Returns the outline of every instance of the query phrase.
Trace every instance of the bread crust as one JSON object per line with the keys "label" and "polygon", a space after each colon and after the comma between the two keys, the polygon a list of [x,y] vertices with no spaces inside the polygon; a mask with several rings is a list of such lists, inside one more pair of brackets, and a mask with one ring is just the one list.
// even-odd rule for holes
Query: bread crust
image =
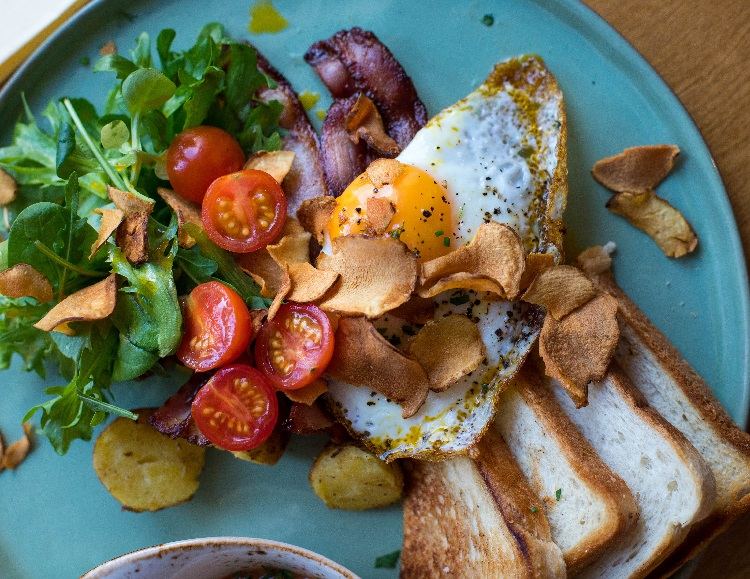
{"label": "bread crust", "polygon": [[608,515],[606,524],[590,534],[573,550],[565,553],[565,559],[569,574],[574,574],[599,557],[623,534],[629,531],[638,520],[639,511],[633,494],[624,481],[607,466],[563,411],[549,390],[542,385],[540,377],[527,367],[517,380],[518,392],[532,409],[547,431],[553,434],[567,461],[579,477],[605,502]]}
{"label": "bread crust", "polygon": [[698,375],[677,350],[616,283],[610,272],[605,272],[592,278],[599,288],[609,293],[618,300],[618,316],[621,324],[629,326],[658,361],[660,365],[697,411],[707,427],[744,457],[744,467],[748,475],[747,482],[732,485],[724,495],[719,495],[714,509],[703,521],[692,528],[686,539],[655,572],[655,576],[669,576],[683,564],[698,554],[714,538],[732,524],[736,519],[750,511],[750,435],[737,427],[717,400],[704,380]]}
{"label": "bread crust", "polygon": [[650,573],[677,548],[694,525],[707,517],[713,507],[716,497],[715,482],[712,472],[703,458],[684,435],[652,408],[648,404],[642,394],[633,385],[614,361],[605,380],[609,380],[629,406],[643,418],[655,430],[659,432],[669,441],[678,454],[689,467],[700,490],[700,505],[690,525],[673,529],[672,533],[665,536],[650,558],[634,571],[631,577],[645,577]]}
{"label": "bread crust", "polygon": [[[441,462],[409,461],[407,493],[404,503],[404,540],[401,559],[401,578],[462,577],[512,577],[522,579],[545,579],[565,576],[565,565],[561,552],[551,539],[549,525],[539,500],[529,487],[501,437],[490,431],[479,444],[477,458],[460,457]],[[479,503],[471,509],[461,493],[472,493]]]}

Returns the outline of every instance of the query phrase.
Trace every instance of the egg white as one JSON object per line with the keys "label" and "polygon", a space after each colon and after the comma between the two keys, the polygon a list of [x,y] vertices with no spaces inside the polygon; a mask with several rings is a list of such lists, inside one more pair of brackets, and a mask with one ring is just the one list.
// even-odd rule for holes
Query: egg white
{"label": "egg white", "polygon": [[[544,251],[560,256],[558,247],[546,237],[545,224],[550,219],[561,219],[567,191],[550,192],[561,187],[560,176],[565,176],[564,138],[565,128],[562,94],[541,60],[535,57],[522,57],[499,64],[483,85],[462,100],[442,111],[420,131],[398,157],[399,161],[422,168],[449,191],[451,200],[460,204],[456,226],[451,236],[453,248],[471,241],[481,223],[492,220],[515,227],[528,251]],[[536,339],[541,320],[540,312],[529,305],[495,300],[489,295],[467,291],[449,291],[436,297],[435,318],[454,313],[467,315],[477,323],[488,355],[478,368],[441,393],[430,392],[424,405],[412,418],[402,419],[402,408],[378,393],[330,379],[329,392],[334,411],[349,429],[384,459],[400,457],[438,457],[463,452],[482,435],[493,415],[498,392],[517,370]],[[418,328],[388,314],[373,322],[383,335],[397,345],[405,343]]]}

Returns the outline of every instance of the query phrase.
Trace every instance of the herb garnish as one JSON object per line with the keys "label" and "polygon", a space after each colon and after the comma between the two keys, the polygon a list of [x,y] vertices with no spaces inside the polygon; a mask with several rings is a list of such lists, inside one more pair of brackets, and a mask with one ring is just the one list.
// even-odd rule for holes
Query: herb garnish
{"label": "herb garnish", "polygon": [[495,20],[493,15],[491,14],[486,14],[481,18],[481,23],[488,27],[494,26],[493,25]]}
{"label": "herb garnish", "polygon": [[561,500],[562,490],[561,488],[558,488],[555,493],[555,498],[558,502]]}
{"label": "herb garnish", "polygon": [[395,568],[397,564],[401,554],[401,550],[397,550],[390,553],[377,557],[374,564],[374,568],[386,568],[391,569]]}

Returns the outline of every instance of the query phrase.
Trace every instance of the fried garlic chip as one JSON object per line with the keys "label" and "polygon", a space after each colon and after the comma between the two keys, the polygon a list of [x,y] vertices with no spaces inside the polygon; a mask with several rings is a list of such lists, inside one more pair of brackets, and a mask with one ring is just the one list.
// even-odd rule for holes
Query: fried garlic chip
{"label": "fried garlic chip", "polygon": [[394,182],[402,172],[402,166],[400,162],[394,159],[377,159],[367,167],[366,172],[371,182],[375,188],[379,188]]}
{"label": "fried garlic chip", "polygon": [[11,298],[32,297],[41,303],[49,302],[53,299],[52,287],[50,283],[44,275],[28,264],[20,263],[0,272],[0,294]]}
{"label": "fried garlic chip", "polygon": [[537,276],[543,271],[550,268],[555,265],[555,259],[553,254],[532,252],[526,256],[524,269],[520,283],[520,288],[524,289],[528,288]]}
{"label": "fried garlic chip", "polygon": [[374,318],[407,302],[415,288],[418,274],[418,266],[416,256],[400,241],[393,238],[373,238],[362,236],[343,236],[335,239],[332,243],[332,255],[322,254],[318,257],[317,269],[339,273],[340,278],[326,298],[319,304],[322,309],[336,312],[345,315],[364,315],[370,318]]}
{"label": "fried garlic chip", "polygon": [[123,221],[117,229],[116,241],[129,262],[133,264],[140,264],[148,260],[148,218],[153,210],[154,204],[153,200],[148,200],[129,191],[122,191],[110,186],[108,190],[109,196],[115,205],[124,215]]}
{"label": "fried garlic chip", "polygon": [[336,205],[336,201],[334,197],[325,195],[303,201],[298,210],[297,215],[300,223],[305,230],[312,234],[319,243],[323,243],[324,239],[324,233],[328,223],[335,210]]}
{"label": "fried garlic chip", "polygon": [[413,294],[407,302],[396,308],[389,313],[391,315],[413,324],[422,325],[433,319],[435,308],[435,301],[427,298],[423,298],[418,295]]}
{"label": "fried garlic chip", "polygon": [[24,461],[31,449],[32,441],[33,428],[30,422],[24,422],[23,427],[24,434],[21,438],[9,445],[0,458],[2,459],[0,463],[0,470],[6,469],[15,469]]}
{"label": "fried garlic chip", "polygon": [[5,206],[13,202],[16,198],[18,186],[14,178],[0,167],[0,206]]}
{"label": "fried garlic chip", "polygon": [[345,127],[353,143],[359,143],[360,139],[364,140],[368,146],[380,154],[389,157],[394,157],[400,153],[400,146],[386,133],[382,118],[374,103],[364,94],[361,93],[345,119]]}
{"label": "fried garlic chip", "polygon": [[640,146],[628,148],[616,155],[602,159],[596,162],[592,170],[593,177],[604,186],[616,192],[644,192],[654,189],[669,173],[674,165],[674,161],[680,151],[676,145],[653,145],[651,146]]}
{"label": "fried garlic chip", "polygon": [[310,406],[323,394],[328,391],[327,383],[322,379],[317,379],[310,384],[302,388],[294,390],[285,390],[284,393],[291,401]]}
{"label": "fried garlic chip", "polygon": [[50,332],[62,324],[75,321],[92,321],[104,319],[110,316],[115,308],[117,291],[116,274],[111,275],[97,283],[82,289],[68,296],[56,305],[40,320],[33,326],[38,329]]}
{"label": "fried garlic chip", "polygon": [[427,373],[431,390],[438,392],[446,390],[460,378],[474,371],[486,356],[485,348],[477,325],[466,316],[453,314],[427,323],[409,343],[408,350],[409,355],[418,361]]}
{"label": "fried garlic chip", "polygon": [[267,318],[269,321],[273,319],[290,292],[292,287],[292,282],[289,274],[288,265],[282,263],[281,267],[282,275],[281,284],[268,309]]}
{"label": "fried garlic chip", "polygon": [[668,257],[679,258],[695,250],[697,246],[698,239],[690,225],[680,211],[652,191],[647,191],[643,193],[618,193],[612,196],[607,204],[607,208],[614,213],[627,219],[632,225],[641,230],[651,237]]}
{"label": "fried garlic chip", "polygon": [[302,303],[313,302],[322,299],[339,278],[339,273],[332,271],[324,271],[316,268],[306,261],[302,263],[292,263],[288,264],[288,272],[291,282],[291,289],[287,297],[288,300]]}
{"label": "fried garlic chip", "polygon": [[430,385],[426,372],[418,362],[405,356],[388,342],[377,330],[371,322],[361,317],[340,319],[335,336],[335,347],[332,360],[326,371],[333,378],[354,386],[365,387],[382,394],[402,406],[402,417],[407,418],[414,415],[425,401]]}
{"label": "fried garlic chip", "polygon": [[429,298],[447,290],[457,288],[491,292],[505,299],[514,299],[519,292],[521,279],[525,265],[525,258],[522,243],[516,232],[506,225],[491,221],[480,226],[474,238],[466,245],[445,255],[423,263],[420,280],[419,296]]}
{"label": "fried garlic chip", "polygon": [[246,162],[243,168],[263,171],[270,174],[280,185],[291,169],[295,157],[295,153],[291,151],[283,151],[260,151],[250,156]]}
{"label": "fried garlic chip", "polygon": [[545,318],[539,339],[539,352],[545,364],[545,374],[559,381],[579,409],[587,404],[588,382],[602,380],[608,368],[619,339],[619,329],[616,317],[617,309],[617,300],[608,294],[603,293],[559,321],[549,314]]}
{"label": "fried garlic chip", "polygon": [[395,214],[394,206],[389,199],[377,198],[368,198],[366,204],[366,209],[367,221],[375,234],[380,235],[385,232],[392,219]]}
{"label": "fried garlic chip", "polygon": [[597,291],[592,283],[581,270],[569,265],[558,265],[543,271],[534,280],[521,298],[523,301],[544,307],[553,318],[558,321],[584,304],[590,301],[597,295]]}
{"label": "fried garlic chip", "polygon": [[610,270],[612,262],[611,253],[614,252],[615,246],[614,242],[609,242],[603,246],[596,245],[586,249],[577,256],[577,265],[589,276],[595,276]]}
{"label": "fried garlic chip", "polygon": [[201,211],[200,207],[186,200],[170,189],[160,187],[156,190],[159,195],[175,213],[177,217],[178,227],[178,242],[180,247],[186,248],[190,248],[194,246],[197,241],[189,235],[185,229],[185,223],[191,223],[202,229]]}
{"label": "fried garlic chip", "polygon": [[95,209],[95,213],[101,214],[101,218],[97,238],[92,245],[89,257],[92,258],[96,253],[106,242],[109,238],[117,229],[124,219],[124,214],[120,209],[103,208]]}

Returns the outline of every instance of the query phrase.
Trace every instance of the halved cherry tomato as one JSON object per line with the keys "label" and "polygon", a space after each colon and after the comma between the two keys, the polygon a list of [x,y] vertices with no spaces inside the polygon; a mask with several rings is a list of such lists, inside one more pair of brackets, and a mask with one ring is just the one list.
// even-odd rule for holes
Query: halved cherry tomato
{"label": "halved cherry tomato", "polygon": [[255,358],[257,366],[277,388],[289,390],[299,389],[311,383],[323,373],[330,361],[334,351],[334,335],[329,319],[323,311],[314,305],[288,303],[281,306],[273,320],[264,324],[258,335],[255,346]]}
{"label": "halved cherry tomato", "polygon": [[233,289],[217,281],[212,281],[197,285],[183,302],[184,333],[176,356],[185,366],[200,372],[204,372],[234,361],[246,351],[253,334],[252,323],[248,309],[243,300]]}
{"label": "halved cherry tomato", "polygon": [[209,126],[199,126],[187,130],[175,136],[167,152],[167,172],[171,185],[178,194],[191,201],[200,204],[210,184],[218,177],[240,170],[245,162],[244,152],[237,141],[228,133],[218,128]]}
{"label": "halved cherry tomato", "polygon": [[248,365],[236,364],[218,370],[196,395],[191,408],[192,416],[201,432],[216,446],[231,451],[240,451],[253,449],[267,440],[275,426],[279,415],[277,396],[273,388],[262,373]]}
{"label": "halved cherry tomato", "polygon": [[261,249],[276,239],[280,233],[286,219],[287,203],[284,193],[276,180],[265,172],[256,170],[244,170],[217,178],[210,186],[202,204],[202,220],[203,226],[211,240],[223,249],[237,253],[247,253]]}

